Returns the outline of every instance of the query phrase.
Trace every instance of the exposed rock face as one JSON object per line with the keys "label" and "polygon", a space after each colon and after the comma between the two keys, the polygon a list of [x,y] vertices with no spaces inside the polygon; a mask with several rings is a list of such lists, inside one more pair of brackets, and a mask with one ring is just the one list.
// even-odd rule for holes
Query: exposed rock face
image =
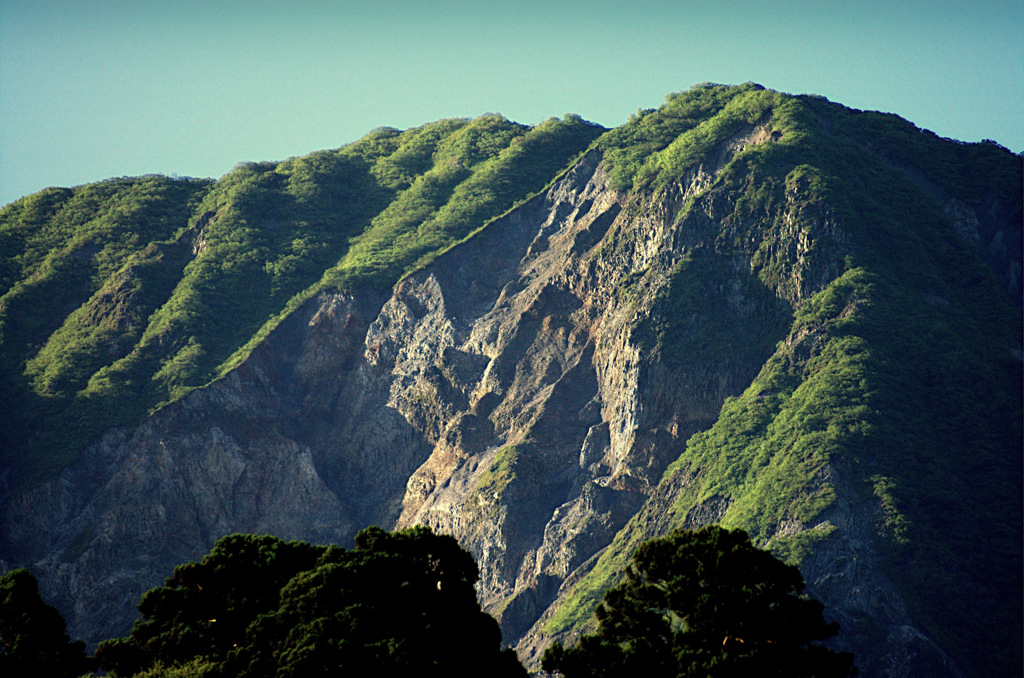
{"label": "exposed rock face", "polygon": [[[237,371],[157,413],[135,431],[110,431],[59,476],[8,501],[3,519],[5,557],[33,566],[42,576],[44,592],[62,603],[73,635],[95,641],[123,633],[139,594],[162,581],[176,564],[201,556],[219,536],[233,532],[269,532],[284,537],[345,544],[365,524],[400,527],[421,523],[456,536],[480,563],[480,600],[502,622],[505,638],[534,663],[546,640],[541,630],[546,615],[640,507],[671,503],[672,487],[657,489],[663,473],[693,434],[713,424],[725,399],[746,389],[789,328],[793,310],[839,275],[850,240],[828,211],[808,215],[796,200],[770,256],[788,263],[782,284],[762,295],[749,292],[756,241],[717,251],[712,245],[733,207],[723,195],[699,197],[732,155],[750,144],[772,143],[768,128],[755,126],[732,137],[703,165],[656,202],[641,203],[609,188],[600,154],[593,150],[548,190],[396,286],[389,299],[371,292],[317,297],[286,321]],[[877,505],[843,489],[844,469],[834,469],[837,500],[826,517],[837,533],[803,564],[812,591],[846,627],[869,617],[886,642],[866,664],[865,675],[909,675],[923,663],[958,671],[920,629],[875,562],[872,528]],[[722,322],[747,344],[727,357],[662,359],[650,323],[684,255],[708,248],[724,275],[705,291],[721,300]],[[688,513],[687,525],[708,524],[723,516],[729,500],[715,498]],[[965,230],[975,223],[952,206]],[[679,220],[680,211],[695,195],[698,202]]]}
{"label": "exposed rock face", "polygon": [[[333,411],[375,394],[360,389],[355,375],[362,349],[361,339],[381,300],[335,297],[319,299],[299,314],[242,367],[223,380],[154,415],[134,432],[112,431],[84,452],[79,461],[45,484],[10,499],[3,519],[7,550],[45,574],[44,588],[58,600],[74,602],[67,611],[71,633],[95,641],[122,633],[142,592],[162,582],[176,564],[200,557],[220,535],[236,532],[270,533],[317,542],[344,541],[368,522],[387,522],[386,500],[401,489],[407,476],[419,462],[408,425],[385,432],[394,453],[366,468],[344,454],[332,455],[332,467],[323,465],[324,446],[336,447],[346,432],[332,427]],[[339,496],[324,483],[342,465],[352,471],[345,477],[350,488]],[[385,489],[390,474],[393,487]]]}

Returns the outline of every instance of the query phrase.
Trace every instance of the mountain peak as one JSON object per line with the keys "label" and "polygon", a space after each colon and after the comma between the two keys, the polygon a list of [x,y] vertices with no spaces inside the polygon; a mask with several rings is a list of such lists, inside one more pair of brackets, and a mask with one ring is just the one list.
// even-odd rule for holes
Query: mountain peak
{"label": "mountain peak", "polygon": [[594,605],[643,539],[713,523],[748,531],[753,541],[801,568],[809,588],[844,627],[837,642],[855,653],[862,675],[997,675],[1020,663],[1020,617],[1005,601],[1020,600],[1022,159],[996,145],[948,141],[891,114],[853,110],[818,97],[705,82],[608,131],[571,114],[527,127],[496,115],[441,120],[407,130],[378,128],[350,145],[279,162],[241,164],[218,181],[139,177],[40,192],[0,211],[0,397],[10,425],[3,427],[3,562],[32,567],[79,634],[93,641],[123,633],[137,597],[228,532],[253,532],[344,545],[361,527],[424,524],[455,537],[479,561],[481,600],[528,663],[554,638],[568,638],[587,628]]}

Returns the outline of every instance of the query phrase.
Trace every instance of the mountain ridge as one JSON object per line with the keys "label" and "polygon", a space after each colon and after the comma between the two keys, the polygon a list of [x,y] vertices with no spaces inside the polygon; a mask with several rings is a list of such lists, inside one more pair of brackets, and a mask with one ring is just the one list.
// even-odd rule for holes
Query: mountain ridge
{"label": "mountain ridge", "polygon": [[[421,522],[456,535],[481,563],[481,600],[528,659],[552,637],[575,633],[636,542],[675,527],[725,521],[804,569],[810,591],[840,618],[864,675],[910,675],[926,666],[949,675],[1013,665],[1015,617],[998,602],[1019,592],[1018,564],[1020,399],[1020,158],[994,145],[950,143],[889,115],[851,111],[816,97],[792,97],[750,85],[697,87],[607,133],[570,116],[548,126],[571,141],[556,159],[536,160],[535,189],[480,212],[472,199],[496,181],[519,185],[504,169],[529,150],[528,131],[493,117],[463,124],[444,121],[405,132],[377,131],[347,153],[377,158],[358,184],[345,183],[332,152],[270,166],[242,167],[219,190],[201,182],[183,184],[201,205],[175,239],[159,241],[118,268],[115,253],[78,238],[49,259],[58,270],[105,253],[115,274],[76,312],[79,325],[117,321],[104,298],[133,310],[129,272],[143,265],[176,267],[175,251],[214,263],[217,252],[267,252],[255,290],[272,296],[275,275],[298,292],[238,339],[211,383],[179,381],[179,391],[141,424],[112,427],[64,470],[6,490],[2,559],[41,567],[64,601],[77,600],[72,627],[116,599],[126,606],[168,565],[198,556],[224,531],[267,531],[300,538],[343,541],[366,522],[401,526]],[[293,245],[281,232],[323,213],[324,191],[350,189],[349,204],[366,206],[388,182],[405,188],[376,216],[361,218],[371,229],[347,245],[371,283],[356,287],[337,266],[301,285],[279,277],[318,244]],[[150,335],[173,349],[154,376],[200,363],[207,346],[181,331]],[[29,279],[0,297],[4,338],[31,335],[14,312],[41,297]],[[4,341],[5,372],[14,382],[56,385],[39,358],[12,359],[25,345]],[[997,609],[976,633],[951,624],[959,605]],[[286,184],[314,211],[284,213],[267,196]],[[4,209],[3,252],[29,252],[8,224],[33,201]],[[246,238],[217,244],[212,228],[233,218]],[[950,571],[966,589],[946,603],[929,601],[928,586],[953,593]],[[469,207],[439,203],[458,178]],[[398,259],[367,260],[404,237]],[[90,578],[119,580],[90,592],[81,582]],[[215,190],[233,197],[213,210]],[[5,385],[5,405],[19,396]]]}

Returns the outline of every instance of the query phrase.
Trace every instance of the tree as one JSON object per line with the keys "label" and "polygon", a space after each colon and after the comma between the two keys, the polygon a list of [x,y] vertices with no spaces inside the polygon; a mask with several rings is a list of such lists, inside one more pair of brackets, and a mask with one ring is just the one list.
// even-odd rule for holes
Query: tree
{"label": "tree", "polygon": [[163,587],[154,588],[143,595],[138,606],[142,619],[135,624],[129,637],[105,641],[97,647],[96,657],[101,667],[123,676],[131,676],[159,665],[174,666],[200,657],[222,662],[232,648],[245,642],[247,628],[258,615],[272,613],[278,606],[280,589],[300,571],[315,568],[319,555],[326,549],[298,541],[285,542],[275,537],[237,534],[222,537],[201,561],[178,565]]}
{"label": "tree", "polygon": [[513,652],[501,649],[501,632],[495,620],[480,610],[474,586],[479,574],[475,562],[452,537],[436,535],[423,526],[391,534],[373,526],[357,534],[354,550],[283,541],[269,536],[234,535],[221,539],[201,562],[178,566],[166,585],[146,593],[138,607],[143,616],[128,637],[102,643],[96,653],[101,666],[123,678],[141,673],[162,674],[190,663],[202,667],[203,675],[255,678],[332,675],[349,670],[364,671],[370,666],[377,675],[420,675],[526,677]]}
{"label": "tree", "polygon": [[72,642],[66,632],[65,621],[58,611],[41,599],[35,577],[26,569],[20,568],[0,576],[0,676],[44,676],[56,678],[79,676],[93,669],[93,663],[86,653],[84,643],[80,641]]}
{"label": "tree", "polygon": [[584,636],[569,650],[557,643],[543,654],[543,668],[567,676],[620,677],[733,676],[737,675],[834,677],[855,675],[852,654],[832,652],[819,642],[838,633],[838,623],[824,623],[822,603],[799,595],[805,586],[798,569],[753,546],[745,532],[711,526],[695,531],[677,531],[667,537],[646,542],[637,549],[623,582],[609,590],[595,612],[599,623],[596,634]]}

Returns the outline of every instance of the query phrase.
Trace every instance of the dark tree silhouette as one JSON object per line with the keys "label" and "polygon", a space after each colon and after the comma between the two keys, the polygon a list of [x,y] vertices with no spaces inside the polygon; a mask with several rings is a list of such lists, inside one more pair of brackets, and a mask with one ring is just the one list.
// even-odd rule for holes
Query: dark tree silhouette
{"label": "dark tree silhouette", "polygon": [[502,650],[498,622],[480,610],[474,586],[479,574],[475,562],[451,536],[436,535],[423,526],[391,534],[373,526],[357,534],[354,550],[283,541],[267,536],[234,535],[221,539],[201,562],[178,566],[166,586],[149,591],[138,606],[143,617],[128,637],[102,643],[96,653],[101,666],[123,677],[160,666],[169,667],[204,661],[206,675],[250,678],[335,675],[349,670],[384,675],[419,675],[525,677],[526,673],[511,650]]}
{"label": "dark tree silhouette", "polygon": [[65,621],[58,611],[41,599],[35,577],[26,569],[20,568],[0,576],[0,676],[43,676],[56,678],[79,676],[93,669],[93,661],[86,655],[84,642],[72,642],[67,634]]}
{"label": "dark tree silhouette", "polygon": [[544,654],[543,668],[571,677],[733,676],[737,675],[842,677],[855,674],[852,654],[832,652],[819,643],[839,632],[837,623],[824,623],[822,603],[799,595],[805,586],[797,567],[787,565],[752,544],[745,532],[713,526],[694,531],[678,531],[667,537],[646,542],[637,551],[622,583],[608,591],[595,613],[600,623],[596,634],[582,637],[576,646],[566,649],[557,643]]}

